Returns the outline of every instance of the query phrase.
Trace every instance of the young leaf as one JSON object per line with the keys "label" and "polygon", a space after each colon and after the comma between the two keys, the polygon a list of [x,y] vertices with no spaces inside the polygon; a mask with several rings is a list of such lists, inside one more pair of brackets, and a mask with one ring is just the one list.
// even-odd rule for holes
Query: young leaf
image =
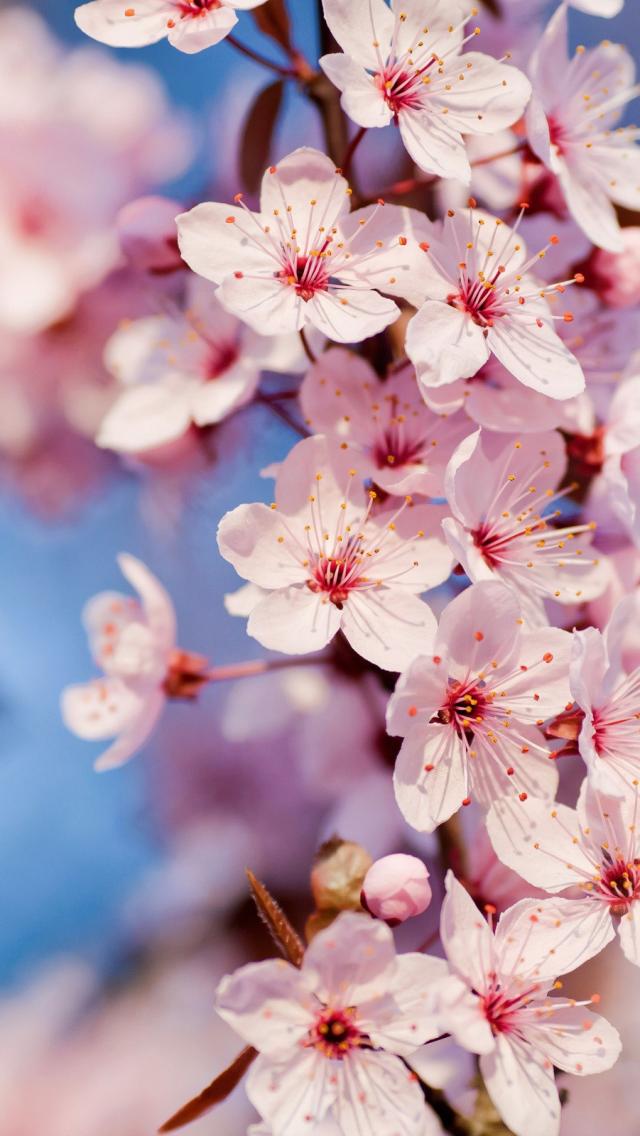
{"label": "young leaf", "polygon": [[268,928],[273,939],[284,955],[294,966],[300,967],[304,954],[304,944],[288,920],[283,911],[264,885],[259,881],[251,871],[247,869],[246,873],[253,898],[259,913]]}
{"label": "young leaf", "polygon": [[292,52],[291,31],[290,21],[286,4],[286,0],[267,0],[267,2],[252,11],[253,18],[261,31],[281,45],[288,54]]}
{"label": "young leaf", "polygon": [[249,110],[243,128],[240,143],[240,165],[243,184],[248,190],[253,191],[259,187],[261,177],[269,162],[269,156],[274,133],[284,93],[284,82],[277,81],[260,91]]}
{"label": "young leaf", "polygon": [[197,1120],[227,1098],[236,1087],[257,1055],[257,1051],[252,1047],[245,1047],[227,1069],[218,1075],[211,1084],[204,1089],[201,1093],[182,1107],[167,1121],[159,1129],[160,1134],[174,1131]]}

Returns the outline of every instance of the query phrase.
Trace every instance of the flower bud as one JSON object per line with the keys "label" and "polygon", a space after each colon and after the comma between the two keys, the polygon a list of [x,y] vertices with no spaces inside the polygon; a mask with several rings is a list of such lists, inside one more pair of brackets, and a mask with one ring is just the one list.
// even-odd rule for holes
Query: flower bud
{"label": "flower bud", "polygon": [[371,915],[384,921],[392,927],[425,911],[431,902],[432,893],[429,881],[429,873],[423,862],[414,856],[403,854],[393,854],[385,857],[375,862],[369,870],[364,880],[361,898],[362,905]]}
{"label": "flower bud", "polygon": [[179,202],[158,196],[147,196],[131,201],[120,210],[117,220],[117,229],[122,252],[132,267],[142,271],[154,273],[168,273],[184,266],[178,248],[175,218],[184,209]]}
{"label": "flower bud", "polygon": [[311,874],[311,882],[312,892],[316,907],[320,911],[358,910],[360,906],[360,896],[366,874],[372,864],[372,857],[358,844],[336,838],[327,842],[320,849]]}

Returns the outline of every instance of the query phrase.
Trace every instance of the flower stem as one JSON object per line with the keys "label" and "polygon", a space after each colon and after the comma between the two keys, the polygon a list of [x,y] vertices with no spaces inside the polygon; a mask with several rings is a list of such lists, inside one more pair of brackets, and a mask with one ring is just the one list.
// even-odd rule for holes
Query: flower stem
{"label": "flower stem", "polygon": [[267,659],[257,660],[211,668],[206,674],[206,678],[212,682],[227,681],[256,676],[273,671],[300,666],[321,664],[327,661],[327,656],[312,655],[300,657],[296,656],[273,660]]}
{"label": "flower stem", "polygon": [[238,40],[232,34],[226,37],[227,42],[240,53],[262,66],[273,71],[283,77],[290,78],[298,78],[298,71],[293,68],[286,68],[274,62]]}
{"label": "flower stem", "polygon": [[317,358],[314,353],[309,344],[307,337],[303,328],[301,328],[299,333],[303,348],[308,360],[313,364],[317,363]]}
{"label": "flower stem", "polygon": [[263,405],[269,409],[272,413],[292,429],[302,438],[310,437],[310,433],[302,423],[298,422],[294,416],[290,414],[288,410],[276,400],[258,394],[254,400],[254,404]]}
{"label": "flower stem", "polygon": [[362,140],[367,132],[367,127],[361,127],[352,138],[344,154],[340,167],[344,176],[348,178],[349,169],[355,153]]}

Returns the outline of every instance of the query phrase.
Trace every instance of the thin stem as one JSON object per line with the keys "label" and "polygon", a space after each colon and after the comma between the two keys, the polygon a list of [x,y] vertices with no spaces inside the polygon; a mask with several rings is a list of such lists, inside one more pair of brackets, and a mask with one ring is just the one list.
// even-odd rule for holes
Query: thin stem
{"label": "thin stem", "polygon": [[238,40],[232,35],[228,35],[225,40],[240,53],[262,66],[269,69],[283,77],[290,78],[298,78],[298,73],[296,69],[284,67],[274,62]]}
{"label": "thin stem", "polygon": [[299,333],[303,348],[308,360],[313,364],[317,363],[317,358],[311,348],[304,330],[304,328],[300,328]]}
{"label": "thin stem", "polygon": [[467,875],[467,856],[462,827],[458,816],[454,815],[438,827],[436,832],[442,865],[444,871],[451,869],[458,878],[464,879]]}
{"label": "thin stem", "polygon": [[288,410],[277,401],[274,401],[259,394],[255,398],[254,403],[265,406],[277,417],[292,429],[302,438],[306,438],[310,436],[310,432],[290,414]]}
{"label": "thin stem", "polygon": [[[369,200],[374,201],[380,198],[384,199],[391,196],[401,196],[412,192],[417,189],[432,185],[439,179],[435,176],[426,178],[418,176],[408,179],[400,180],[383,189],[378,193],[371,195]],[[483,157],[470,162],[471,167],[475,169],[523,152],[526,147],[526,143],[522,142],[514,147],[496,154]]]}
{"label": "thin stem", "polygon": [[344,154],[340,167],[344,176],[348,178],[349,169],[355,153],[362,140],[367,132],[367,127],[361,127],[352,138]]}
{"label": "thin stem", "polygon": [[256,660],[212,668],[204,674],[210,682],[228,681],[248,677],[254,677],[266,673],[292,667],[311,665],[318,665],[328,661],[327,656],[313,655],[272,660]]}
{"label": "thin stem", "polygon": [[474,160],[470,164],[472,168],[477,168],[508,157],[516,155],[522,152],[526,149],[526,142],[521,142],[515,146],[499,153]]}

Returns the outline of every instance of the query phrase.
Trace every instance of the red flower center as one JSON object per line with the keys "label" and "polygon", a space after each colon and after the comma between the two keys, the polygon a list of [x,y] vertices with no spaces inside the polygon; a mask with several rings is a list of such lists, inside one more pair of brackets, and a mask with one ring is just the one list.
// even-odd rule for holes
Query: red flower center
{"label": "red flower center", "polygon": [[331,603],[341,610],[349,596],[350,592],[366,584],[361,575],[362,558],[358,553],[357,540],[347,543],[344,556],[319,556],[313,565],[311,578],[307,582],[308,588],[315,593],[324,592]]}
{"label": "red flower center", "polygon": [[614,860],[605,849],[603,849],[604,859],[601,868],[601,877],[597,887],[597,894],[609,904],[613,915],[621,916],[627,913],[632,903],[640,897],[640,860],[635,860],[628,862],[620,858]]}
{"label": "red flower center", "polygon": [[179,0],[178,6],[182,18],[188,17],[192,18],[206,15],[210,11],[214,10],[221,7],[221,0]]}
{"label": "red flower center", "polygon": [[282,269],[276,275],[287,284],[294,287],[298,295],[303,301],[308,302],[320,291],[327,292],[329,284],[329,274],[326,269],[322,251],[315,254],[306,256],[300,255],[286,260]]}
{"label": "red flower center", "polygon": [[332,1010],[328,1009],[323,1012],[310,1032],[306,1044],[318,1048],[327,1058],[342,1060],[350,1050],[361,1045],[367,1040],[366,1035],[362,1034],[353,1021],[354,1009],[350,1007],[342,1010]]}
{"label": "red flower center", "polygon": [[205,363],[205,378],[209,381],[217,379],[233,366],[238,359],[240,353],[237,344],[229,341],[216,344],[211,344],[211,349]]}
{"label": "red flower center", "polygon": [[404,436],[402,431],[393,423],[385,428],[376,440],[373,452],[373,457],[378,469],[402,466],[413,463],[418,463],[422,457],[424,443],[420,440]]}
{"label": "red flower center", "polygon": [[464,687],[459,683],[450,680],[450,684],[446,702],[438,711],[433,721],[443,724],[452,724],[461,736],[473,731],[473,723],[482,724],[485,715],[490,706],[491,698],[488,692],[480,685],[472,687]]}
{"label": "red flower center", "polygon": [[470,280],[464,271],[459,278],[460,290],[451,294],[446,298],[449,305],[468,314],[477,325],[487,329],[492,326],[496,319],[505,314],[501,296],[495,285],[500,273],[496,272],[491,279],[485,278]]}
{"label": "red flower center", "polygon": [[427,67],[414,71],[404,70],[401,65],[395,64],[387,67],[382,71],[375,75],[374,82],[383,95],[385,101],[393,113],[397,118],[398,113],[405,110],[418,109],[422,106],[422,99],[424,88],[422,81],[422,76]]}

